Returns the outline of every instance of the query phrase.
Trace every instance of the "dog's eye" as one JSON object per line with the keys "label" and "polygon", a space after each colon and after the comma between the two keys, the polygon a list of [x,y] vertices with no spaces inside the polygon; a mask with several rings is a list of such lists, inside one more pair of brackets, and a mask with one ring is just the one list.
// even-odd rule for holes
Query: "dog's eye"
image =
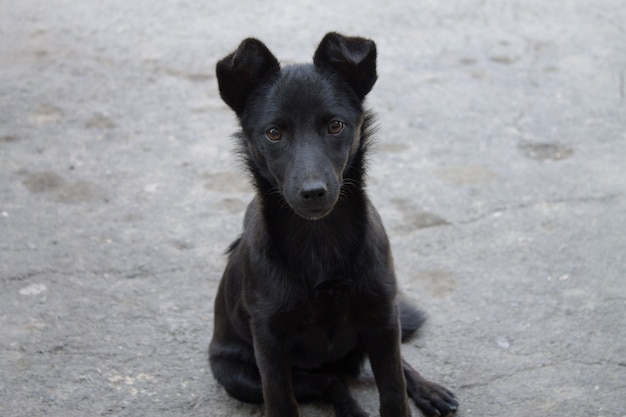
{"label": "dog's eye", "polygon": [[271,141],[278,141],[282,139],[282,132],[278,129],[274,127],[269,129],[265,132],[266,137]]}
{"label": "dog's eye", "polygon": [[333,134],[338,134],[342,131],[344,126],[343,122],[336,120],[332,120],[328,126],[328,133]]}

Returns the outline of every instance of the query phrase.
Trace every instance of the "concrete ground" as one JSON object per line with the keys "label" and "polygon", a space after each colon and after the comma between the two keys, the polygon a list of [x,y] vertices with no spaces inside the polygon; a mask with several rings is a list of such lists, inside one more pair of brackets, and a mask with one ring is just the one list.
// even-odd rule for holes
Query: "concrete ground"
{"label": "concrete ground", "polygon": [[[248,36],[260,37],[283,62],[309,61],[319,40],[329,29],[374,38],[379,48],[379,80],[367,102],[379,114],[378,146],[370,161],[369,190],[383,217],[393,244],[400,287],[431,316],[419,338],[404,346],[404,354],[423,374],[452,388],[461,402],[460,416],[626,416],[626,3],[617,0],[511,1],[262,1],[212,0],[148,1],[4,0],[0,12],[0,416],[262,416],[262,408],[236,403],[214,382],[207,365],[214,293],[225,263],[224,250],[238,234],[251,190],[232,151],[236,119],[218,96],[213,64]],[[372,377],[368,372],[352,389],[366,410],[377,416],[378,401]],[[331,416],[329,406],[301,406],[302,417]]]}

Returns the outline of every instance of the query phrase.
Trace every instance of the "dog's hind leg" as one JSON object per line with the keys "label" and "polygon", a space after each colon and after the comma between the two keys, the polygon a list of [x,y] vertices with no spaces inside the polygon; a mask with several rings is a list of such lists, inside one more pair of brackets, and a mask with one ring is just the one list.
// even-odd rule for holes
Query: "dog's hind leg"
{"label": "dog's hind leg", "polygon": [[210,362],[211,369],[215,378],[226,390],[230,396],[241,401],[249,403],[259,404],[263,402],[263,397],[261,379],[258,369],[254,361],[252,352],[246,352],[245,348],[240,349],[234,348],[221,348],[213,343],[211,347]]}
{"label": "dog's hind leg", "polygon": [[[248,354],[231,348],[227,353],[224,348],[218,353],[214,344],[210,360],[211,369],[216,379],[232,397],[243,402],[259,404],[263,402],[263,393],[260,373],[255,363],[248,360]],[[363,411],[351,395],[345,383],[339,376],[328,373],[312,373],[296,370],[293,374],[293,385],[294,393],[298,401],[302,402],[322,400],[328,401],[333,405],[337,417],[365,417],[369,415]]]}
{"label": "dog's hind leg", "polygon": [[425,379],[405,361],[403,361],[403,368],[407,384],[407,391],[409,396],[420,410],[428,417],[439,416],[444,417],[454,415],[458,407],[458,403],[453,393],[441,386]]}

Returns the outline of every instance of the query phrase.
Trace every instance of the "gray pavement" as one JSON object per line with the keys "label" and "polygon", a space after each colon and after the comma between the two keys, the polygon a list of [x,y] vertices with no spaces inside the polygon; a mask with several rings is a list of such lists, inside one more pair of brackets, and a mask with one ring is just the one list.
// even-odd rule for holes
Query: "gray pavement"
{"label": "gray pavement", "polygon": [[[384,219],[392,241],[400,285],[431,317],[418,338],[403,347],[405,355],[423,374],[452,388],[461,402],[460,416],[626,416],[626,3],[617,0],[523,1],[262,1],[186,0],[167,2],[112,0],[104,2],[0,0],[0,416],[262,416],[262,408],[231,401],[208,371],[206,350],[211,334],[213,296],[225,262],[224,250],[240,231],[242,213],[252,193],[232,151],[236,119],[218,96],[213,64],[247,36],[260,37],[283,62],[308,61],[324,33],[331,30],[374,38],[379,47],[379,80],[368,100],[379,116],[378,143],[370,165],[369,190]],[[376,416],[378,398],[369,372],[351,387],[366,409]],[[330,407],[301,406],[303,417],[331,416]]]}

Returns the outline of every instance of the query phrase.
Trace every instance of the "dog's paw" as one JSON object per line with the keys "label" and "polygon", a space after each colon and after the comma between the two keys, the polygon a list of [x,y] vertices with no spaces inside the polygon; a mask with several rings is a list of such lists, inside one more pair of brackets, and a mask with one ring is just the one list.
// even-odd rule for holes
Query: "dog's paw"
{"label": "dog's paw", "polygon": [[352,401],[348,404],[343,404],[340,406],[335,405],[335,417],[369,417],[369,414],[363,410],[361,408],[356,402]]}
{"label": "dog's paw", "polygon": [[445,417],[454,415],[458,408],[458,402],[453,393],[444,387],[434,383],[422,379],[419,383],[409,387],[408,393],[410,397],[421,411],[428,417]]}
{"label": "dog's paw", "polygon": [[335,414],[335,417],[369,417],[369,414],[362,410],[352,410],[344,412]]}
{"label": "dog's paw", "polygon": [[358,409],[359,410],[351,410],[343,412],[338,412],[336,413],[336,417],[369,417],[369,414],[362,410]]}

